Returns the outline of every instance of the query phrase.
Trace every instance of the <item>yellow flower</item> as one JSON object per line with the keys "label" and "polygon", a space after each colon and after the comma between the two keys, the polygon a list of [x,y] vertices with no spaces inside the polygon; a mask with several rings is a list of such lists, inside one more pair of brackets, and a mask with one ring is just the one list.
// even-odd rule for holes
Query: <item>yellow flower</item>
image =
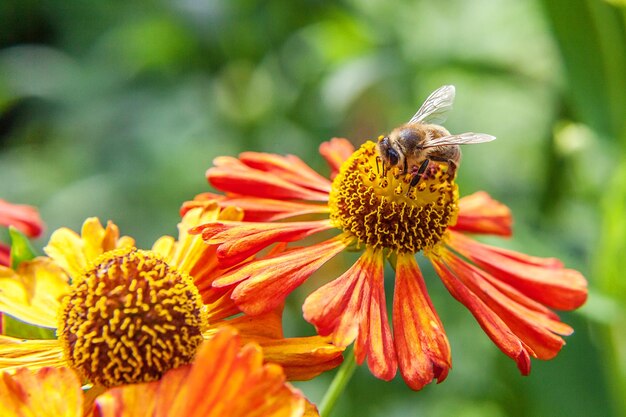
{"label": "yellow flower", "polygon": [[342,350],[321,337],[283,338],[280,306],[259,317],[234,316],[241,313],[230,299],[230,291],[212,288],[212,282],[226,271],[216,262],[214,250],[199,238],[188,234],[187,230],[200,222],[241,219],[241,212],[233,208],[220,210],[216,204],[209,204],[187,211],[179,226],[180,238],[163,237],[148,251],[135,249],[133,238],[119,236],[119,229],[110,222],[104,228],[95,217],[85,221],[80,235],[66,228],[55,231],[45,249],[48,256],[21,263],[17,271],[0,267],[0,311],[32,324],[57,329],[57,340],[22,340],[0,335],[0,370],[14,370],[21,367],[36,369],[46,366],[70,366],[85,380],[106,387],[156,380],[169,370],[191,361],[199,345],[226,324],[238,328],[243,339],[257,341],[263,349],[267,361],[281,364],[290,379],[307,379],[340,364]]}

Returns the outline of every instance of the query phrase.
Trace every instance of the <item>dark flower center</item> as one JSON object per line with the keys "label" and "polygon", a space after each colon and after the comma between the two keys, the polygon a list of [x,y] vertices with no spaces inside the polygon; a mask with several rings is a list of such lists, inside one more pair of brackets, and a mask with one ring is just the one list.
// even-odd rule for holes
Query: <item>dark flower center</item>
{"label": "dark flower center", "polygon": [[374,143],[366,142],[343,165],[333,182],[329,200],[330,216],[335,225],[357,238],[359,243],[378,248],[385,248],[398,253],[415,253],[421,250],[429,250],[441,241],[448,226],[455,224],[458,211],[458,187],[441,166],[434,162],[430,163],[429,169],[414,187],[410,185],[412,178],[412,174],[402,174],[398,166],[387,170],[378,159]]}
{"label": "dark flower center", "polygon": [[64,299],[59,320],[58,336],[64,348],[64,353],[69,364],[91,382],[109,387],[129,383],[143,382],[158,379],[168,370],[191,361],[203,337],[201,333],[204,317],[202,301],[197,289],[189,277],[179,272],[152,253],[131,248],[106,252],[86,272],[73,283],[71,293]]}

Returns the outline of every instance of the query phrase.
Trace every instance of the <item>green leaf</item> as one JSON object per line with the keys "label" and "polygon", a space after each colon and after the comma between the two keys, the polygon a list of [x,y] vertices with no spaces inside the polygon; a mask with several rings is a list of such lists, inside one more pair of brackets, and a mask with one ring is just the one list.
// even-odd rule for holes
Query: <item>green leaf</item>
{"label": "green leaf", "polygon": [[14,227],[10,227],[9,230],[11,241],[11,267],[16,270],[20,263],[31,260],[37,256],[37,254],[27,237]]}
{"label": "green leaf", "polygon": [[623,93],[626,89],[626,29],[621,11],[604,2],[593,0],[543,0],[546,15],[559,45],[569,85],[567,92],[576,119],[583,121],[605,137],[614,138],[621,135],[624,130],[626,109],[626,97]]}
{"label": "green leaf", "polygon": [[26,323],[6,314],[2,314],[4,335],[20,339],[56,339],[56,334],[55,329],[41,327]]}

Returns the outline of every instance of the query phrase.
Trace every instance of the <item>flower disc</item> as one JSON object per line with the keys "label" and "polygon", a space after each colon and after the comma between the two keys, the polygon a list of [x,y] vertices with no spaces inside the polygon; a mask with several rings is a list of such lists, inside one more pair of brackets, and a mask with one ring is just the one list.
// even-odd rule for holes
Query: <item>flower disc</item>
{"label": "flower disc", "polygon": [[335,177],[329,199],[330,216],[335,225],[356,237],[360,243],[376,248],[386,248],[399,253],[415,253],[421,250],[428,250],[440,242],[448,226],[455,224],[458,211],[458,188],[454,181],[438,163],[431,162],[428,170],[415,186],[410,185],[412,178],[411,174],[402,174],[397,166],[387,170],[378,158],[374,143],[366,142],[350,159],[343,164],[339,174]]}
{"label": "flower disc", "polygon": [[58,336],[64,348],[65,356],[70,365],[90,381],[108,387],[124,384],[148,381],[160,378],[165,371],[191,361],[199,345],[203,340],[201,332],[203,325],[203,305],[197,289],[189,277],[180,273],[151,252],[131,248],[105,252],[86,273],[73,283],[71,293],[64,299],[59,320]]}

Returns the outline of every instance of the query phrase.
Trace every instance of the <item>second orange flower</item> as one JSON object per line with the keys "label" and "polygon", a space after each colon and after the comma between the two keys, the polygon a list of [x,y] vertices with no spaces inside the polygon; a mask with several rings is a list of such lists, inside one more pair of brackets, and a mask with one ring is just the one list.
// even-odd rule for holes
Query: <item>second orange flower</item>
{"label": "second orange flower", "polygon": [[[263,314],[279,306],[289,294],[331,258],[347,250],[362,250],[360,258],[344,274],[313,292],[303,304],[304,317],[315,326],[320,335],[330,336],[337,346],[346,346],[354,342],[357,363],[367,362],[372,373],[383,380],[393,379],[398,369],[411,389],[419,390],[434,379],[444,381],[451,367],[450,346],[442,323],[429,297],[415,254],[421,251],[431,263],[451,295],[468,308],[485,332],[504,353],[515,361],[522,375],[530,372],[530,358],[549,359],[555,356],[564,344],[562,337],[573,332],[551,309],[572,310],[583,304],[587,296],[586,280],[579,272],[564,268],[559,259],[534,257],[480,243],[466,234],[511,235],[512,218],[508,208],[481,192],[459,199],[457,185],[442,166],[438,166],[415,186],[396,169],[384,170],[377,163],[375,143],[367,142],[356,150],[344,139],[334,139],[321,146],[320,150],[332,169],[331,180],[322,177],[297,157],[247,152],[238,158],[220,157],[207,172],[209,182],[227,195],[203,194],[184,205],[182,212],[216,199],[222,207],[234,206],[242,208],[245,214],[243,221],[216,221],[194,228],[191,233],[201,233],[206,242],[217,247],[217,257],[222,267],[232,266],[275,244],[295,242],[323,231],[338,230],[338,235],[309,246],[289,248],[253,261],[215,280],[212,286],[232,289],[231,297],[243,312],[253,315]],[[392,305],[393,334],[389,323],[384,286],[384,260],[390,262],[395,271],[395,287]],[[317,215],[320,220],[294,221],[300,215]]]}

